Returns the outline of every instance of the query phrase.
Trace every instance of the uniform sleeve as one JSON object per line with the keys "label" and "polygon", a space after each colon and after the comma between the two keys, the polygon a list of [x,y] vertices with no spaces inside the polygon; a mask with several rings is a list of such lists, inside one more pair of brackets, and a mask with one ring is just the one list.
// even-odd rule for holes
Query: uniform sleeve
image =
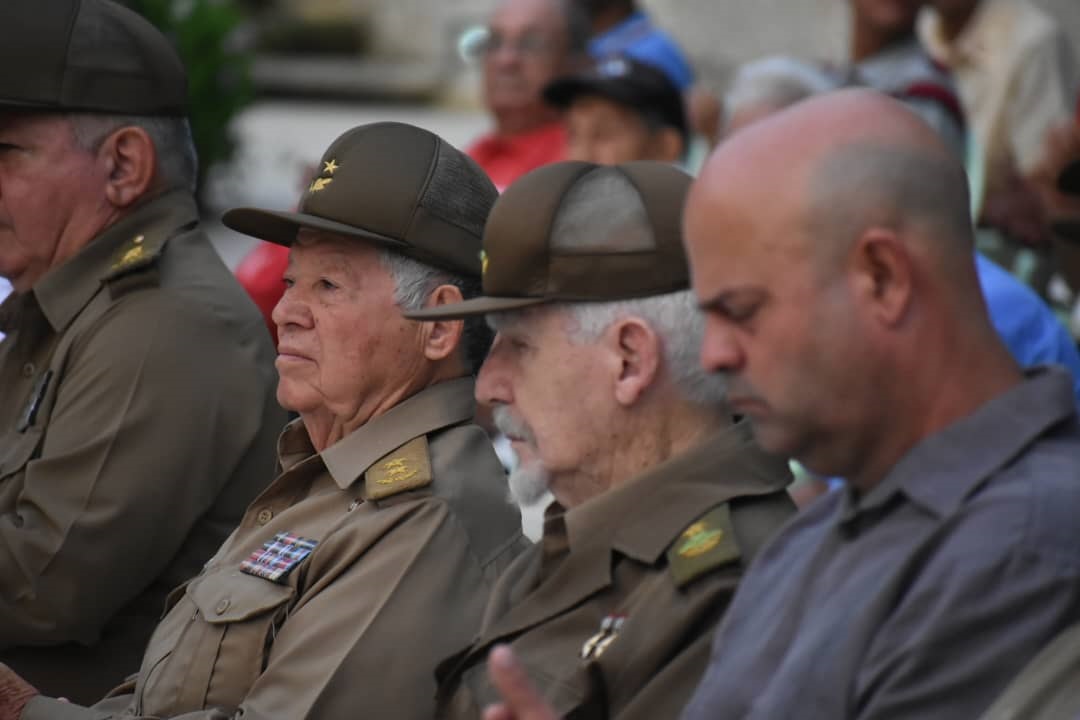
{"label": "uniform sleeve", "polygon": [[[949,563],[933,563],[901,605],[875,635],[856,680],[855,706],[849,716],[861,720],[887,720],[917,718],[928,720],[978,717],[1047,642],[1074,618],[1080,603],[1077,570],[1073,561],[1027,551],[1001,552],[1001,547],[989,547],[951,556]],[[988,532],[967,537],[984,539],[988,546],[998,543]]]}
{"label": "uniform sleeve", "polygon": [[1018,63],[1018,71],[1012,80],[1013,94],[1008,106],[1011,144],[1021,174],[1027,174],[1035,168],[1042,156],[1048,131],[1052,128],[1070,120],[1075,112],[1077,95],[1080,90],[1080,72],[1066,37],[1060,32],[1055,32],[1052,36],[1032,45]]}
{"label": "uniform sleeve", "polygon": [[267,401],[266,384],[269,371],[253,366],[256,348],[182,298],[167,298],[148,290],[123,297],[73,343],[64,364],[39,458],[24,467],[24,485],[11,510],[0,516],[0,647],[95,641],[104,622],[142,591],[169,565],[195,522],[210,506],[259,431]]}

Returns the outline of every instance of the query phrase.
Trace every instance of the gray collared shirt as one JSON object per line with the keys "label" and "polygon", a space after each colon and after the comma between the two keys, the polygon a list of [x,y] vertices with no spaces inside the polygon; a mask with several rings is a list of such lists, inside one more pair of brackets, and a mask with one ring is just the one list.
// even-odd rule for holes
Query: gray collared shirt
{"label": "gray collared shirt", "polygon": [[874,490],[859,499],[848,490],[827,496],[790,522],[761,554],[748,572],[717,635],[708,669],[683,716],[684,720],[816,718],[970,718],[978,716],[1053,634],[1080,617],[1080,432],[1068,377],[1057,370],[1036,370],[1020,384],[912,449]]}

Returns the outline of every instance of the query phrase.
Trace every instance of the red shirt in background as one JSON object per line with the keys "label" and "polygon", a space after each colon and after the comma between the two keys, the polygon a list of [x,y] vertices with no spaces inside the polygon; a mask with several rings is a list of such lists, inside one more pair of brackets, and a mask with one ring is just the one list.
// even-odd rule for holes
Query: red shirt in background
{"label": "red shirt in background", "polygon": [[236,278],[254,301],[263,316],[276,345],[277,341],[277,329],[271,318],[271,313],[284,292],[283,276],[287,268],[289,252],[287,247],[268,242],[260,241],[242,260],[236,271]]}
{"label": "red shirt in background", "polygon": [[542,126],[534,130],[514,136],[484,135],[472,143],[466,150],[467,154],[483,168],[497,188],[501,192],[520,176],[538,167],[564,159],[566,150],[566,133],[562,123],[557,122]]}

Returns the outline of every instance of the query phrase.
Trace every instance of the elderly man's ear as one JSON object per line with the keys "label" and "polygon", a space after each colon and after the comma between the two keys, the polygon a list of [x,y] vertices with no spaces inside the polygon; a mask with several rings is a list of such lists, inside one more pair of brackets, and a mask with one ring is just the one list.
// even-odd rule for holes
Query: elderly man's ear
{"label": "elderly man's ear", "polygon": [[617,402],[624,406],[630,406],[637,402],[655,381],[660,370],[662,348],[659,336],[641,319],[629,316],[614,323],[604,335],[615,372],[614,377],[614,395]]}
{"label": "elderly man's ear", "polygon": [[98,156],[104,164],[106,179],[105,194],[108,201],[113,205],[120,208],[129,207],[145,195],[153,185],[157,169],[157,155],[153,142],[144,129],[130,126],[119,129],[107,137],[98,152]]}
{"label": "elderly man's ear", "polygon": [[[452,356],[458,350],[463,332],[464,324],[463,320],[439,320],[421,323],[422,340],[425,357],[432,361],[440,361]],[[426,308],[459,303],[463,301],[460,289],[452,285],[441,285],[430,294],[425,304]]]}

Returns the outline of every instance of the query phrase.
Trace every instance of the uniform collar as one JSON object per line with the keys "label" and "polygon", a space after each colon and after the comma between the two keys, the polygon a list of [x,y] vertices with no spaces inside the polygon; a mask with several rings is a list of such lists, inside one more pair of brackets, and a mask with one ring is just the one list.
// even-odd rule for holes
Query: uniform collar
{"label": "uniform collar", "polygon": [[995,27],[999,25],[993,18],[1004,7],[999,0],[982,0],[960,34],[950,42],[945,36],[940,16],[934,8],[927,6],[923,8],[917,22],[917,33],[922,44],[933,59],[951,68],[975,64],[988,57],[996,47],[1000,47],[1002,39],[993,37]]}
{"label": "uniform collar", "polygon": [[768,494],[782,490],[790,479],[785,461],[765,453],[754,443],[746,422],[718,430],[697,446],[566,512],[567,533],[572,551],[590,545],[608,547],[644,563],[654,563],[687,526],[709,509],[736,497]]}
{"label": "uniform collar", "polygon": [[1061,423],[1077,416],[1070,377],[1061,369],[1035,368],[1027,371],[1025,380],[981,406],[977,411],[923,440],[897,463],[880,484],[860,499],[849,488],[842,504],[840,523],[848,523],[864,513],[881,509],[900,493],[942,519],[954,514],[985,480],[1020,456],[1040,437]]}
{"label": "uniform collar", "polygon": [[439,429],[468,421],[475,415],[474,382],[473,377],[464,377],[433,385],[408,398],[380,415],[375,417],[321,453],[322,460],[336,483],[343,489],[348,488],[378,460],[411,440]]}
{"label": "uniform collar", "polygon": [[32,291],[43,313],[55,332],[60,332],[73,320],[100,288],[103,280],[109,275],[119,248],[137,235],[143,235],[148,250],[156,250],[182,226],[197,222],[198,214],[193,198],[184,190],[174,190],[149,200],[100,233],[72,258],[50,271],[33,287]]}

